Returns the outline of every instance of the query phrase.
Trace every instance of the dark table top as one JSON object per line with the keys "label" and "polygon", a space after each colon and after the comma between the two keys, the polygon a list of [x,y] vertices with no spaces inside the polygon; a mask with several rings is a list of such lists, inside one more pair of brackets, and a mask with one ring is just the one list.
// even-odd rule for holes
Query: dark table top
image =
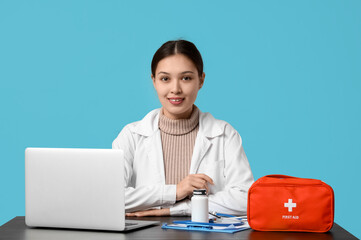
{"label": "dark table top", "polygon": [[[128,232],[95,231],[91,230],[54,229],[52,228],[30,228],[25,225],[25,217],[20,216],[14,218],[0,227],[0,240],[40,240],[44,239],[49,240],[54,239],[59,240],[76,239],[99,240],[103,239],[107,240],[140,239],[152,239],[156,240],[169,239],[190,239],[195,240],[202,239],[206,240],[219,239],[237,239],[241,240],[246,239],[256,240],[261,239],[293,240],[310,239],[334,240],[343,239],[358,239],[335,223],[332,229],[327,233],[312,233],[280,232],[261,232],[250,230],[241,231],[233,234],[223,233],[217,233],[175,230],[167,229],[168,230],[161,229],[161,226],[153,226]],[[135,218],[141,220],[150,220],[170,223],[175,220],[189,219],[182,217],[145,217],[143,218]]]}

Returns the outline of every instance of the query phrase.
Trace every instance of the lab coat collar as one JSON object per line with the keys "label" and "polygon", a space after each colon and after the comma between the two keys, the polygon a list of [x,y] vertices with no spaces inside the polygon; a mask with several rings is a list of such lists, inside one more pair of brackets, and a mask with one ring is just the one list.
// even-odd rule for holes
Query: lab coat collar
{"label": "lab coat collar", "polygon": [[[225,127],[226,122],[219,120],[215,119],[210,113],[204,113],[200,111],[199,114],[199,133],[203,135],[208,138],[213,138],[223,134]],[[160,112],[161,108],[150,111],[133,129],[133,132],[148,137],[152,135],[159,130],[158,124]]]}

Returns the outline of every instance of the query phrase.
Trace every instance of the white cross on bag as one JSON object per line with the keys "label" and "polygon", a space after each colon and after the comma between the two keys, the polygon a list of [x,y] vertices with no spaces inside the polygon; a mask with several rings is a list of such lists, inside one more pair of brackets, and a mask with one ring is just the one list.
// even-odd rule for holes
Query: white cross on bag
{"label": "white cross on bag", "polygon": [[297,204],[296,203],[292,203],[292,199],[288,199],[288,202],[286,203],[284,203],[284,207],[287,207],[289,212],[292,212],[293,209],[291,209],[297,206]]}

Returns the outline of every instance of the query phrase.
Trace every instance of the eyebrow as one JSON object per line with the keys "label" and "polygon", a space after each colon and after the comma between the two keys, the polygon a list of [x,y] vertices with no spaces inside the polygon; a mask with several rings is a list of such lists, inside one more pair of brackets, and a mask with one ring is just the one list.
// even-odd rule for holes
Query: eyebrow
{"label": "eyebrow", "polygon": [[[189,73],[194,74],[194,72],[192,71],[185,71],[183,72],[180,73],[183,74]],[[171,74],[166,72],[160,71],[162,72],[158,72],[158,74],[165,74],[169,75]]]}
{"label": "eyebrow", "polygon": [[169,76],[169,73],[165,72],[161,72],[163,71],[157,73],[160,74],[168,74]]}
{"label": "eyebrow", "polygon": [[194,72],[192,71],[185,71],[180,74],[184,74],[189,73],[194,74]]}

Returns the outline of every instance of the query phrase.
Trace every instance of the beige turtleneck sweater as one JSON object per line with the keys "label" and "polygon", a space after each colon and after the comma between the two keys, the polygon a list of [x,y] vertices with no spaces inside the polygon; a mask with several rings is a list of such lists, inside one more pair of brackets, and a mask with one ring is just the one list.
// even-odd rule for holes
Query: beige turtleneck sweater
{"label": "beige turtleneck sweater", "polygon": [[166,184],[176,184],[178,183],[189,174],[190,166],[195,142],[199,127],[199,109],[194,105],[190,119],[183,119],[175,120],[167,118],[161,109],[160,113],[159,122],[159,127],[161,135],[164,162],[165,178]]}

